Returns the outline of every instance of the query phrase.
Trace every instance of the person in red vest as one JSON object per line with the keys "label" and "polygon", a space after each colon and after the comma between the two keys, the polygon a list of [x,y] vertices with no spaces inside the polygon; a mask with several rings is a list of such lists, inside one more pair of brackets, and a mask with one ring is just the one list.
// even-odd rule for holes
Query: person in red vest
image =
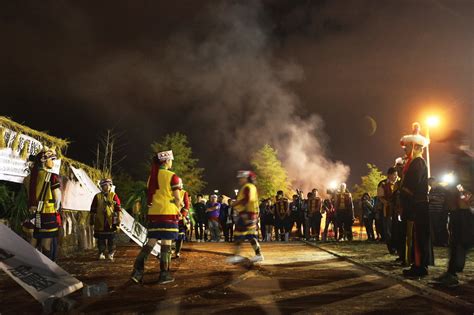
{"label": "person in red vest", "polygon": [[149,210],[147,217],[148,221],[147,232],[148,241],[142,248],[134,263],[134,267],[131,278],[132,282],[141,283],[143,280],[144,268],[145,262],[158,240],[161,240],[160,265],[160,269],[159,284],[165,284],[175,281],[170,273],[171,259],[171,246],[173,241],[177,239],[179,230],[178,225],[179,218],[181,214],[180,211],[183,205],[180,191],[182,186],[181,179],[171,170],[173,159],[173,152],[170,150],[157,153],[153,158],[151,170],[147,185]]}

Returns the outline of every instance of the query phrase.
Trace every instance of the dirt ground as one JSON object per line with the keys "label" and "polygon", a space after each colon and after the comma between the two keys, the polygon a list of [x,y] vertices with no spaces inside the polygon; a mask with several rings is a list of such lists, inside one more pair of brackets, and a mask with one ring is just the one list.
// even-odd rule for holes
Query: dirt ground
{"label": "dirt ground", "polygon": [[[423,293],[404,283],[381,275],[337,257],[320,249],[299,242],[281,243],[272,242],[261,245],[266,261],[256,266],[247,262],[241,265],[229,265],[224,261],[232,252],[232,244],[220,243],[186,243],[180,259],[173,261],[172,270],[177,281],[163,286],[158,284],[159,264],[155,257],[147,260],[144,286],[132,284],[129,279],[134,259],[140,248],[132,244],[118,248],[115,262],[97,261],[95,251],[89,251],[58,261],[61,266],[86,284],[108,283],[109,293],[105,296],[90,298],[83,297],[80,291],[69,296],[78,303],[73,313],[113,313],[120,314],[151,313],[174,314],[290,314],[294,313],[307,314],[390,314],[413,313],[440,314],[473,314],[472,310]],[[41,306],[12,280],[2,273],[0,277],[0,314],[41,314]],[[252,257],[252,249],[247,245],[241,255]]]}
{"label": "dirt ground", "polygon": [[[396,256],[389,254],[385,244],[377,242],[355,241],[353,242],[335,242],[317,243],[316,246],[350,259],[363,265],[371,267],[375,269],[396,277],[401,277],[401,270],[406,268],[395,262]],[[429,266],[429,275],[423,279],[417,280],[420,284],[442,292],[456,298],[464,300],[474,304],[474,252],[470,251],[467,256],[465,266],[463,272],[458,274],[460,285],[456,287],[449,288],[431,283],[433,279],[439,276],[446,271],[449,258],[448,247],[434,247],[435,266]]]}

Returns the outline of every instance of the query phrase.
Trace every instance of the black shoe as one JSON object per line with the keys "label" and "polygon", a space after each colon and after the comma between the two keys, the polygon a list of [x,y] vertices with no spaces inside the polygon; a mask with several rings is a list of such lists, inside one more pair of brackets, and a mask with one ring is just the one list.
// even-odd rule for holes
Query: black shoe
{"label": "black shoe", "polygon": [[424,277],[428,275],[428,271],[427,268],[423,267],[419,267],[413,266],[409,269],[407,269],[403,270],[403,276],[407,277],[408,278],[420,278]]}
{"label": "black shoe", "polygon": [[160,274],[158,284],[165,284],[169,283],[174,282],[175,279],[174,279],[168,271],[161,271]]}
{"label": "black shoe", "polygon": [[141,284],[143,281],[143,271],[140,271],[135,269],[132,273],[131,278],[131,279],[134,283]]}

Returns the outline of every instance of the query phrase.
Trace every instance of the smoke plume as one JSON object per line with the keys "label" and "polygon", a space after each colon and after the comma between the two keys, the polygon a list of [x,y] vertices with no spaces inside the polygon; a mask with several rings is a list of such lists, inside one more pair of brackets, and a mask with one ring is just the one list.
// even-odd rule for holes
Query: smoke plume
{"label": "smoke plume", "polygon": [[[140,106],[149,106],[157,112],[158,121],[172,106],[175,110],[188,113],[188,123],[195,124],[199,121],[203,128],[199,128],[200,137],[217,144],[237,159],[231,163],[225,163],[227,167],[241,167],[247,164],[251,154],[267,143],[277,149],[281,160],[293,182],[293,187],[308,190],[314,187],[325,188],[330,181],[345,181],[350,169],[340,162],[334,162],[327,158],[326,146],[327,138],[324,132],[324,124],[319,116],[299,113],[301,101],[291,90],[291,84],[304,79],[304,70],[295,63],[275,58],[271,53],[277,47],[269,35],[270,30],[258,5],[247,5],[233,3],[211,8],[207,12],[196,17],[196,21],[200,26],[199,30],[173,35],[161,50],[153,52],[153,58],[135,53],[124,53],[114,56],[91,73],[84,76],[82,87],[87,81],[93,84],[81,90],[82,94],[92,93],[92,97],[101,97],[104,103],[115,99],[115,105],[123,110],[141,110],[136,106],[130,107],[131,93],[140,99]],[[99,79],[103,84],[97,84]]]}

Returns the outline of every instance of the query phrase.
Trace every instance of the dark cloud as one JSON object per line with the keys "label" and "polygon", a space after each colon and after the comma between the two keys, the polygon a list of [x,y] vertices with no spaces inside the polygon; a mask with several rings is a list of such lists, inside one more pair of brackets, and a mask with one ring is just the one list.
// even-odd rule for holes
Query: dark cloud
{"label": "dark cloud", "polygon": [[[7,46],[0,53],[2,103],[7,105],[5,114],[34,127],[74,140],[69,153],[85,161],[91,161],[96,135],[103,129],[113,127],[126,130],[127,160],[121,165],[137,176],[143,176],[137,166],[149,155],[148,144],[169,132],[178,131],[187,133],[213,187],[233,188],[229,182],[236,168],[245,167],[249,152],[265,142],[275,145],[295,178],[308,179],[318,185],[328,180],[328,173],[320,170],[337,171],[342,179],[346,170],[341,164],[333,164],[330,160],[341,160],[352,168],[351,183],[362,174],[365,162],[374,162],[384,169],[401,153],[397,145],[401,133],[408,131],[412,120],[419,119],[422,105],[437,103],[452,125],[468,126],[473,117],[472,102],[472,53],[473,3],[467,1],[296,1],[251,2],[181,1],[175,4],[158,1],[79,3],[27,2],[2,4],[0,32]],[[364,132],[365,115],[372,115],[378,121],[378,132],[370,139]],[[433,147],[433,164],[441,171],[446,159],[441,157],[442,147]],[[60,120],[53,123],[46,122],[60,110]]]}

